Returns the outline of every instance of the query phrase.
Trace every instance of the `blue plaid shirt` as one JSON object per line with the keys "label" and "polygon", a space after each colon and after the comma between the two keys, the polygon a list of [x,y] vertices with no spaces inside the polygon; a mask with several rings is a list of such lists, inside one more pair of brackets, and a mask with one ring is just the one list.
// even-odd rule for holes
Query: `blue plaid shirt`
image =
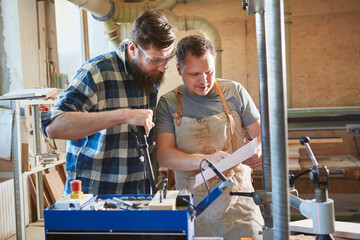
{"label": "blue plaid shirt", "polygon": [[[123,123],[103,130],[84,138],[67,142],[66,166],[67,178],[65,185],[64,194],[71,194],[70,181],[76,179],[82,180],[82,189],[83,193],[104,194],[140,194],[149,193],[149,182],[145,175],[145,165],[140,162],[136,139],[128,124]],[[60,99],[49,112],[42,112],[41,118],[42,130],[46,135],[45,128],[50,122],[64,112],[99,112],[122,108],[141,109],[155,109],[158,90],[155,86],[150,93],[141,92],[137,89],[125,59],[125,49],[128,44],[128,40],[124,40],[117,50],[91,59],[82,66],[68,88],[60,94]],[[152,146],[152,130],[148,142],[151,149]]]}

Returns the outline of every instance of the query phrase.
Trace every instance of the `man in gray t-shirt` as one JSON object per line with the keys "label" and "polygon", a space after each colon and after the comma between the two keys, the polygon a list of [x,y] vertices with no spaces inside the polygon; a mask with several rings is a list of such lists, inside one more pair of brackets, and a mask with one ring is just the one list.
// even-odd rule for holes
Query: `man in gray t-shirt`
{"label": "man in gray t-shirt", "polygon": [[[243,127],[249,126],[260,119],[259,113],[252,99],[244,87],[239,83],[234,81],[221,79],[217,79],[223,91],[225,98],[230,109],[238,113],[242,119]],[[182,115],[200,120],[219,113],[224,112],[224,110],[218,93],[215,91],[204,96],[200,96],[190,93],[183,83],[179,88],[179,92],[182,108]],[[172,91],[161,97],[157,105],[157,110],[156,133],[175,133],[175,128],[172,114],[176,112],[177,108],[177,102],[175,93]]]}
{"label": "man in gray t-shirt", "polygon": [[[252,157],[224,173],[233,179],[234,184],[230,187],[197,217],[195,224],[196,228],[196,236],[215,237],[224,237],[224,239],[238,239],[243,236],[255,239],[261,239],[259,233],[262,229],[263,221],[259,207],[255,205],[251,198],[231,197],[229,191],[254,192],[251,182],[251,168],[261,169],[261,157],[259,112],[248,93],[239,83],[229,80],[215,79],[215,61],[216,53],[212,43],[200,36],[193,35],[183,38],[178,44],[176,53],[178,73],[182,76],[184,84],[161,97],[156,110],[156,155],[160,166],[173,170],[175,175],[175,186],[177,190],[187,189],[193,193],[195,205],[208,194],[203,185],[193,188],[195,176],[199,171],[200,165],[203,159],[207,159],[214,163],[219,162],[233,152],[244,145],[244,128],[252,139],[258,137],[258,152]],[[211,190],[220,182],[216,177],[208,181]]]}

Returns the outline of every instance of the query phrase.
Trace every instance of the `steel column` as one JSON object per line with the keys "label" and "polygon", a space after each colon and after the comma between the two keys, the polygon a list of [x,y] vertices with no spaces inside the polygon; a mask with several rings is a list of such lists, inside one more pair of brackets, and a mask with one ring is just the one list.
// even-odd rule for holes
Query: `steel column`
{"label": "steel column", "polygon": [[273,221],[274,225],[274,239],[281,240],[289,239],[289,217],[288,176],[287,149],[287,135],[286,94],[286,89],[283,70],[283,53],[282,48],[281,25],[283,10],[283,4],[282,0],[267,0],[265,3],[265,10],[266,14],[265,18],[266,32],[267,66],[269,82],[269,109],[270,131],[271,168],[272,184],[273,213],[274,217]]}
{"label": "steel column", "polygon": [[[271,173],[270,150],[269,121],[268,98],[268,88],[267,75],[266,56],[265,33],[265,20],[264,11],[262,10],[255,13],[256,27],[257,50],[258,60],[259,89],[260,104],[261,122],[261,132],[262,152],[262,156],[263,164],[262,162],[263,172],[263,183],[264,191],[271,192]],[[265,229],[273,229],[272,212],[272,204],[264,204],[264,211]]]}

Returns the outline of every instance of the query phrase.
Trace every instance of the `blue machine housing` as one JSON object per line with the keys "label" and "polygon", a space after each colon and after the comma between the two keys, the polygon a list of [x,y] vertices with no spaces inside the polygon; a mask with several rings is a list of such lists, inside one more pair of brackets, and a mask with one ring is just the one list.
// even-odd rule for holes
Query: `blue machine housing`
{"label": "blue machine housing", "polygon": [[[183,210],[116,210],[83,210],[82,208],[75,210],[58,210],[52,205],[44,210],[45,234],[47,240],[74,239],[78,240],[99,239],[109,240],[114,239],[182,239],[190,240],[195,236],[194,224],[194,218],[192,215],[192,209],[188,208]],[[102,195],[98,196],[94,196],[84,207],[94,201],[99,197],[103,199],[115,197],[133,196],[138,197],[142,196],[147,197],[150,195]]]}

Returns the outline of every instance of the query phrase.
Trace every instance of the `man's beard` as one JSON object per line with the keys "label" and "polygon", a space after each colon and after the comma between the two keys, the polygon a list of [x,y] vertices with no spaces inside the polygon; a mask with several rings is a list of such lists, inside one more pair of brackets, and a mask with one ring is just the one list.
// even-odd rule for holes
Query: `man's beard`
{"label": "man's beard", "polygon": [[162,72],[155,70],[150,72],[146,72],[140,67],[138,62],[134,58],[133,61],[130,63],[131,73],[135,82],[137,89],[143,91],[148,92],[155,87],[160,86],[163,81],[164,77],[164,72]]}

